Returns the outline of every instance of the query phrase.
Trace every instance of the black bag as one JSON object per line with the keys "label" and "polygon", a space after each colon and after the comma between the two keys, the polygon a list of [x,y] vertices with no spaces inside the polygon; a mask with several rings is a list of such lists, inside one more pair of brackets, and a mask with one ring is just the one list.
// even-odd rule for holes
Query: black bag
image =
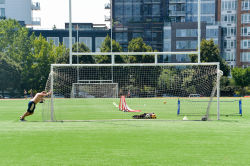
{"label": "black bag", "polygon": [[132,119],[156,119],[156,117],[155,113],[143,113],[143,114],[131,116],[134,118]]}

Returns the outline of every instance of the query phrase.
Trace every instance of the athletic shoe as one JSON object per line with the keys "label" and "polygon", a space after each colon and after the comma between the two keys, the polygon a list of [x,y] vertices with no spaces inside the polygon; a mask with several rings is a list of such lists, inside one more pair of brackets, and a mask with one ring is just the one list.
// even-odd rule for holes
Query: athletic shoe
{"label": "athletic shoe", "polygon": [[21,115],[20,117],[20,121],[23,121],[21,122],[27,121],[25,119],[21,119]]}

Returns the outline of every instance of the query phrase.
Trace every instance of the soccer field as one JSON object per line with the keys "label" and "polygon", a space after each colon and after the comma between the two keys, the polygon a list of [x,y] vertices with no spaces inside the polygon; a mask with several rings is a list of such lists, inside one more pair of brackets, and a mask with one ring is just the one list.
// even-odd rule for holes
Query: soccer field
{"label": "soccer field", "polygon": [[[221,121],[182,121],[183,116],[176,116],[177,108],[176,99],[171,100],[161,99],[148,99],[145,101],[141,100],[139,107],[137,102],[133,103],[128,100],[129,106],[134,109],[141,109],[142,113],[147,112],[155,112],[157,116],[157,120],[130,120],[132,115],[137,113],[120,112],[109,102],[103,100],[106,104],[96,106],[94,100],[81,102],[74,100],[62,99],[58,100],[58,107],[56,108],[56,115],[58,119],[73,120],[77,119],[84,120],[92,120],[94,121],[48,122],[42,122],[42,116],[43,108],[42,104],[38,104],[34,115],[27,117],[28,122],[19,122],[18,118],[26,109],[28,101],[23,99],[17,100],[0,100],[0,165],[49,165],[53,166],[58,165],[89,165],[97,166],[101,165],[110,166],[122,165],[127,166],[178,165],[242,165],[249,165],[250,161],[249,154],[250,156],[250,99],[245,98],[242,100],[243,106],[243,116],[221,116]],[[226,102],[221,104],[221,112],[225,114],[237,113],[238,110],[234,111],[230,110],[234,107]],[[197,104],[190,104],[189,109],[200,106]],[[79,107],[90,111],[79,111]],[[101,107],[100,111],[95,111],[95,107]],[[113,119],[119,119],[121,116],[123,120],[110,120]],[[223,101],[233,99],[223,98]],[[166,104],[162,103],[166,100]]]}
{"label": "soccer field", "polygon": [[[201,116],[205,116],[209,101],[209,98],[204,97],[198,98],[176,98],[174,97],[170,98],[164,97],[166,98],[126,98],[126,104],[132,109],[139,110],[142,112],[125,112],[119,111],[118,107],[120,100],[119,98],[78,98],[72,99],[58,98],[54,99],[54,120],[60,121],[64,120],[68,121],[77,120],[97,120],[132,119],[132,116],[144,113],[149,113],[153,112],[157,115],[157,119],[164,120],[182,120],[184,115],[188,116],[188,120],[201,120]],[[239,115],[239,98],[221,98],[220,107],[220,113],[222,116],[219,118],[222,119],[225,117],[222,115]],[[51,107],[47,101],[49,101],[49,98],[42,107],[42,114],[43,120],[51,120],[51,114],[50,109]],[[210,108],[210,120],[217,120],[217,103],[216,98],[214,98]],[[177,116],[178,104],[178,99],[180,102],[180,107],[179,116]]]}

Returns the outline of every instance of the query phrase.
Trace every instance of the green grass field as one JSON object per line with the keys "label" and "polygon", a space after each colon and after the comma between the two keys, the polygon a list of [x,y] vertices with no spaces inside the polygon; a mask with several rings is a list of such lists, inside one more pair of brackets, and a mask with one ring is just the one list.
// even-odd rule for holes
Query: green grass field
{"label": "green grass field", "polygon": [[[94,101],[58,100],[56,115],[58,119],[78,120],[96,120],[98,121],[42,122],[42,116],[43,108],[42,104],[38,104],[34,115],[27,118],[28,122],[19,122],[18,118],[26,109],[28,100],[0,100],[0,165],[6,166],[25,165],[49,165],[53,166],[57,165],[110,166],[146,166],[171,165],[169,166],[194,165],[217,165],[221,166],[236,165],[249,165],[250,161],[250,97],[243,99],[243,116],[222,116],[220,121],[182,121],[183,116],[176,116],[176,100],[167,100],[167,104],[163,104],[164,99],[149,99],[140,102],[139,107],[136,101],[130,101],[130,107],[136,109],[140,109],[144,112],[156,112],[158,120],[110,120],[113,119],[130,119],[134,113],[126,113],[117,111],[111,103],[103,100],[106,105],[97,105]],[[221,112],[225,114],[237,113],[233,107],[237,109],[237,105],[233,106],[226,102],[221,104]],[[200,106],[197,104],[190,104],[187,109],[192,109]],[[80,107],[89,111],[78,111]],[[232,100],[228,98],[224,100]],[[93,109],[101,107],[100,109]]]}

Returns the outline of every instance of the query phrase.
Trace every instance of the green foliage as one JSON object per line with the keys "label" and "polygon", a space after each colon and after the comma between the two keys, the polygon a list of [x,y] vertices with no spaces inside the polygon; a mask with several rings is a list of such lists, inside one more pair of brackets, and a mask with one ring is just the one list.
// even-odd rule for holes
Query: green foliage
{"label": "green foliage", "polygon": [[[129,52],[153,52],[153,50],[151,46],[146,45],[146,44],[140,36],[139,38],[135,38],[130,41],[128,47]],[[141,56],[129,56],[129,61],[132,63],[153,63],[154,61],[154,55],[143,55]]]}
{"label": "green foliage", "polygon": [[7,20],[0,20],[0,52],[4,52],[5,53],[12,49],[13,49],[13,44],[16,39],[16,36],[18,36],[18,31],[22,28],[16,20],[9,19]]}
{"label": "green foliage", "polygon": [[[176,94],[176,87],[180,92],[181,90],[181,95],[186,96],[188,96],[193,93],[201,93],[202,85],[197,84],[197,82],[200,82],[206,80],[210,80],[209,75],[205,75],[201,78],[196,76],[199,72],[204,72],[205,68],[196,68],[198,69],[191,68],[187,68],[184,70],[180,70],[177,68],[171,68],[169,69],[163,69],[158,79],[158,86],[160,87],[164,87],[165,91],[161,93],[167,94],[165,95],[170,96],[175,96]],[[203,91],[201,95],[208,96],[209,96],[211,91],[212,91],[212,87],[208,86],[206,91]],[[211,85],[213,82],[213,80],[211,80]],[[178,88],[175,86],[179,85],[179,87]],[[210,89],[210,90],[207,89],[211,88]]]}
{"label": "green foliage", "polygon": [[31,86],[32,89],[36,90],[41,91],[44,89],[50,70],[50,64],[54,63],[56,61],[57,57],[56,51],[56,47],[52,42],[48,43],[45,38],[40,35],[38,39],[37,37],[33,42],[33,50],[32,57],[33,61],[31,66],[30,67],[26,67],[30,70],[25,72],[28,73],[29,77],[25,80],[28,80],[29,86]]}
{"label": "green foliage", "polygon": [[[8,84],[8,92],[15,91],[23,92],[23,89],[33,89],[34,92],[43,90],[45,86],[50,70],[50,64],[64,59],[66,50],[64,46],[57,47],[51,42],[47,42],[45,38],[40,35],[37,39],[33,34],[29,36],[29,32],[27,28],[20,26],[18,22],[14,20],[9,19],[7,20],[0,20],[0,51],[3,56],[4,54],[4,61],[1,63],[5,63],[5,67],[8,66],[15,74],[15,78],[18,79],[18,86],[11,83]],[[16,80],[9,74],[5,74],[5,80]],[[13,65],[18,66],[18,67],[13,67]],[[0,87],[6,87],[5,85]],[[13,70],[16,68],[17,71]]]}
{"label": "green foliage", "polygon": [[248,94],[248,90],[250,86],[250,67],[246,68],[236,68],[232,69],[232,76],[235,82],[235,84],[241,87],[241,91],[237,91],[238,96],[239,95],[243,95]]}
{"label": "green foliage", "polygon": [[67,48],[62,44],[60,43],[58,47],[55,48],[55,50],[57,57],[55,61],[55,63],[60,64],[68,64],[69,62],[69,49],[65,49]]}
{"label": "green foliage", "polygon": [[[230,68],[229,67],[225,61],[220,55],[219,49],[217,45],[215,45],[213,40],[212,39],[210,40],[202,40],[201,45],[201,51],[200,58],[201,62],[220,62],[220,68],[223,72],[224,76],[228,76],[230,72]],[[198,58],[197,55],[190,55],[191,62],[196,63],[198,62]]]}
{"label": "green foliage", "polygon": [[[107,35],[103,43],[102,44],[101,48],[101,52],[111,52],[111,39],[109,35]],[[112,52],[121,52],[122,50],[122,48],[119,43],[114,40],[112,40]]]}
{"label": "green foliage", "polygon": [[[87,56],[85,55],[83,56],[79,56],[78,58],[79,58],[77,62],[77,57],[78,56],[74,56],[72,59],[72,63],[86,64],[89,63],[93,64],[95,63],[95,59],[92,56],[88,55]],[[90,50],[84,43],[75,43],[72,47],[72,51],[75,52],[91,52]],[[77,46],[78,47],[78,51],[77,48]],[[78,44],[78,46],[76,45]]]}
{"label": "green foliage", "polygon": [[14,92],[14,91],[19,89],[20,87],[20,76],[21,68],[16,62],[4,55],[0,54],[0,88],[1,94],[4,98],[4,91],[9,90],[10,92]]}
{"label": "green foliage", "polygon": [[[25,74],[28,69],[27,67],[31,65],[32,64],[31,49],[32,48],[31,43],[30,37],[28,35],[28,29],[24,27],[20,26],[18,22],[14,20],[9,19],[7,20],[1,20],[0,23],[0,29],[1,33],[0,40],[0,52],[6,56],[6,59],[9,59],[14,65],[14,63],[20,66],[20,70],[19,74],[16,78],[21,78],[19,82],[19,89],[22,89],[25,85],[24,80],[28,77],[25,77]],[[16,86],[12,86],[12,88],[9,88],[8,92],[12,91],[17,88]],[[10,76],[7,75],[6,78],[8,80]]]}
{"label": "green foliage", "polygon": [[232,69],[232,76],[235,81],[235,83],[239,86],[243,87],[248,86],[250,85],[250,67],[246,68],[236,68]]}
{"label": "green foliage", "polygon": [[159,77],[158,82],[158,86],[161,87],[165,87],[163,88],[171,90],[173,86],[175,86],[176,81],[174,80],[178,79],[178,77],[177,72],[169,69],[163,69]]}
{"label": "green foliage", "polygon": [[[101,48],[101,52],[111,52],[111,39],[108,34],[102,44]],[[92,58],[94,58],[96,62],[97,63],[111,63],[111,56],[109,55],[99,55]],[[112,40],[112,52],[121,52],[122,50],[122,48],[119,43],[114,40]],[[115,61],[119,63],[124,62],[123,57],[121,56],[116,56],[115,59],[116,57]]]}

